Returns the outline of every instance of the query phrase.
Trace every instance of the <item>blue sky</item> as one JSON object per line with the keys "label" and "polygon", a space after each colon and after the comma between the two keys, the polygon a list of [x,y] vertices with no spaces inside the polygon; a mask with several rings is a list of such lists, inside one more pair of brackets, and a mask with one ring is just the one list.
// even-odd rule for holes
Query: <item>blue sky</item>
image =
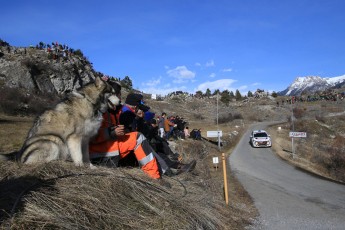
{"label": "blue sky", "polygon": [[165,94],[177,90],[193,93],[199,90],[204,92],[208,87],[212,92],[216,89],[234,91],[238,89],[245,95],[249,90],[253,92],[259,88],[268,91],[282,91],[290,85],[296,77],[307,76],[334,77],[345,75],[345,0],[291,0],[287,1],[269,0],[176,0],[76,1],[12,0],[1,2],[0,27],[0,38],[15,46],[37,45],[40,41],[47,43],[56,42],[67,45],[75,49],[81,49],[84,54],[93,64],[95,70],[111,76],[122,78],[128,76],[132,79],[134,87],[147,93]]}

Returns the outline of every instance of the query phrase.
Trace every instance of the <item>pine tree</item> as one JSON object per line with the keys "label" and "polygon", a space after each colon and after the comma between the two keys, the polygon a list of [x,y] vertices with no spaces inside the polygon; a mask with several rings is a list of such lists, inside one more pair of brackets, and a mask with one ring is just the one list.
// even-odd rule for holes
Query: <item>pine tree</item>
{"label": "pine tree", "polygon": [[218,89],[214,90],[214,91],[212,95],[215,96],[215,95],[220,94],[220,90]]}
{"label": "pine tree", "polygon": [[231,99],[235,98],[235,96],[232,90],[231,92],[230,90],[229,95]]}
{"label": "pine tree", "polygon": [[212,96],[211,95],[211,91],[208,87],[205,93],[205,96],[208,97]]}
{"label": "pine tree", "polygon": [[133,88],[132,81],[129,76],[125,76],[124,79],[121,80],[121,84],[122,86],[123,87],[127,89],[132,90]]}
{"label": "pine tree", "polygon": [[227,105],[229,105],[230,100],[231,100],[229,91],[228,90],[224,90],[221,94],[221,96],[220,101]]}
{"label": "pine tree", "polygon": [[242,99],[242,96],[238,89],[237,88],[235,95],[235,97],[237,101]]}
{"label": "pine tree", "polygon": [[200,98],[204,97],[203,96],[203,95],[202,91],[198,90],[200,91],[196,91],[195,96],[195,97]]}
{"label": "pine tree", "polygon": [[247,96],[249,97],[253,97],[253,93],[250,91],[248,91]]}

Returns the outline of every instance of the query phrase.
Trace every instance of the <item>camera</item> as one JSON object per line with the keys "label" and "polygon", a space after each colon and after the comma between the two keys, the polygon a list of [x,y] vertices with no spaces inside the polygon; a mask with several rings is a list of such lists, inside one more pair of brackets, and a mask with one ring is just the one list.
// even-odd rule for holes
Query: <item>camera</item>
{"label": "camera", "polygon": [[143,110],[141,111],[146,112],[151,108],[143,104],[139,104],[138,107],[138,109]]}

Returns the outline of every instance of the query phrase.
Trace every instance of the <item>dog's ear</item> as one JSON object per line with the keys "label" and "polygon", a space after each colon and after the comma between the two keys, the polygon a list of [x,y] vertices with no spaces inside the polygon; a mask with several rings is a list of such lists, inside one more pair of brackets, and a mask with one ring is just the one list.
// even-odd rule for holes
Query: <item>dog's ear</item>
{"label": "dog's ear", "polygon": [[99,89],[103,87],[104,87],[105,83],[100,77],[96,77],[95,80],[95,86]]}

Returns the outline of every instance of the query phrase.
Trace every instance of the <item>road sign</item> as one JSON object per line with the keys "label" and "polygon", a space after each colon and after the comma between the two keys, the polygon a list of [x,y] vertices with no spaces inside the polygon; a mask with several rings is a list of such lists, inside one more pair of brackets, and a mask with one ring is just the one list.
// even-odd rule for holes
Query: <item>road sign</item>
{"label": "road sign", "polygon": [[218,164],[219,162],[219,161],[218,157],[213,157],[213,164]]}
{"label": "road sign", "polygon": [[222,137],[222,131],[207,131],[207,137]]}
{"label": "road sign", "polygon": [[307,137],[307,133],[305,132],[289,132],[289,137],[297,138],[301,137],[305,137],[303,138]]}

